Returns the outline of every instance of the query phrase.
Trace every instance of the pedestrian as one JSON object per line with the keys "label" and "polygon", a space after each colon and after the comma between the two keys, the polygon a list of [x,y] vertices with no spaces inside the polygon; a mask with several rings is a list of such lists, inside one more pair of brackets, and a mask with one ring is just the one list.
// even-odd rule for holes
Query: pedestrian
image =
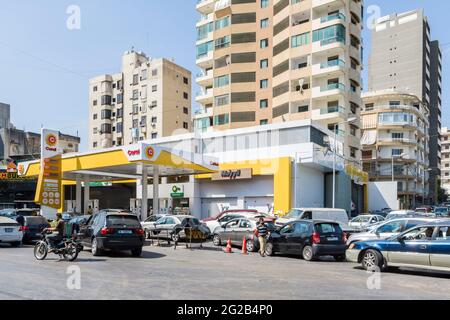
{"label": "pedestrian", "polygon": [[267,238],[269,231],[269,230],[265,222],[264,223],[264,218],[260,218],[260,219],[257,226],[256,233],[259,240],[260,248],[260,255],[263,257],[265,257],[265,252],[266,248]]}
{"label": "pedestrian", "polygon": [[90,207],[89,205],[87,214],[89,215],[93,215],[93,211],[91,205]]}

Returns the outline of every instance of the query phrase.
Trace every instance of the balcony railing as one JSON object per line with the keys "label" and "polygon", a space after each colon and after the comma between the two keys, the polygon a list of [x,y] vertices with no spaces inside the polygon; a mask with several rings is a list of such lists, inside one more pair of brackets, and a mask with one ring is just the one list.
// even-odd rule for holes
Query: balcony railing
{"label": "balcony railing", "polygon": [[334,90],[341,90],[345,91],[345,85],[341,83],[335,83],[333,84],[329,84],[323,87],[321,87],[320,91],[323,92]]}
{"label": "balcony railing", "polygon": [[340,13],[336,13],[334,14],[328,15],[321,17],[321,23],[323,23],[335,20],[341,20],[346,21],[346,18],[344,14]]}
{"label": "balcony railing", "polygon": [[391,142],[406,143],[418,144],[417,140],[413,139],[405,138],[381,138],[377,140],[380,142]]}
{"label": "balcony railing", "polygon": [[335,59],[337,60],[331,60],[320,64],[320,68],[322,69],[331,68],[329,67],[343,66],[341,67],[345,66],[345,61],[344,61],[340,59]]}
{"label": "balcony railing", "polygon": [[333,107],[328,107],[322,108],[320,109],[320,113],[321,115],[335,113],[339,112],[340,113],[345,113],[345,108],[341,106],[331,106]]}
{"label": "balcony railing", "polygon": [[338,42],[343,43],[345,43],[345,37],[334,37],[326,39],[320,41],[321,46],[325,46],[330,44]]}

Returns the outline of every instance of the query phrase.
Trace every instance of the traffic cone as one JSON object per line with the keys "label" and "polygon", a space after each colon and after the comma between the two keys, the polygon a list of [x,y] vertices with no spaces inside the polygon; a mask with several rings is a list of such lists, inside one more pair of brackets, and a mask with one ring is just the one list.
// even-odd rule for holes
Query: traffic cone
{"label": "traffic cone", "polygon": [[224,251],[226,253],[232,253],[231,239],[229,238],[227,242],[227,245]]}
{"label": "traffic cone", "polygon": [[242,250],[241,254],[244,255],[248,255],[247,248],[246,249],[247,245],[247,241],[246,237],[243,237]]}

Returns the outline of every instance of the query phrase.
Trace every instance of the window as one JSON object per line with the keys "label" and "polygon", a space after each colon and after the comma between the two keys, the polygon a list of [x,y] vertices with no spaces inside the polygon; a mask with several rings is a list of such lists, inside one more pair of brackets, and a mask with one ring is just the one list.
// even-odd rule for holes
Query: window
{"label": "window", "polygon": [[418,227],[403,235],[403,239],[407,241],[415,241],[428,240],[432,240],[435,228],[436,227]]}
{"label": "window", "polygon": [[187,122],[183,122],[183,128],[187,130],[189,129],[188,123]]}
{"label": "window", "polygon": [[97,92],[98,90],[98,86],[94,86],[93,88],[93,92]]}
{"label": "window", "polygon": [[111,134],[111,130],[112,130],[111,124],[102,124],[101,127],[101,133],[106,134]]}
{"label": "window", "polygon": [[269,26],[269,20],[267,17],[266,19],[262,19],[260,22],[260,27],[263,28],[268,28]]}
{"label": "window", "polygon": [[221,125],[228,124],[229,122],[229,114],[224,114],[220,115],[214,116],[214,125]]}
{"label": "window", "polygon": [[260,80],[260,87],[261,89],[265,89],[268,88],[269,81],[267,80],[269,79],[262,79],[264,80]]}
{"label": "window", "polygon": [[121,93],[117,95],[117,99],[116,100],[118,104],[123,103],[123,94]]}
{"label": "window", "polygon": [[157,90],[157,85],[153,85],[152,88],[152,92],[156,92]]}
{"label": "window", "polygon": [[93,102],[93,106],[97,106],[98,102],[99,101],[95,100]]}
{"label": "window", "polygon": [[260,61],[260,67],[261,69],[265,69],[268,68],[269,64],[269,63],[268,59],[264,59]]}
{"label": "window", "polygon": [[197,46],[197,58],[200,58],[206,55],[211,51],[213,50],[214,41],[208,41],[210,42],[203,43]]}
{"label": "window", "polygon": [[136,74],[134,75],[133,76],[133,85],[137,85],[139,82],[139,76],[140,75]]}
{"label": "window", "polygon": [[221,106],[228,105],[229,103],[229,94],[225,94],[225,95],[216,96],[214,105],[217,106]]}
{"label": "window", "polygon": [[189,109],[187,107],[183,107],[183,113],[185,114],[189,114]]}
{"label": "window", "polygon": [[98,117],[98,115],[96,114],[93,115],[93,120],[96,120]]}
{"label": "window", "polygon": [[117,125],[116,129],[117,133],[122,133],[123,131],[123,124],[122,122],[118,122]]}
{"label": "window", "polygon": [[365,105],[365,109],[366,111],[370,111],[374,110],[374,104],[372,103],[368,104]]}
{"label": "window", "polygon": [[402,149],[392,149],[392,151],[391,155],[394,156],[398,156],[402,155],[404,150]]}
{"label": "window", "polygon": [[96,127],[94,128],[93,129],[93,134],[97,134],[98,132],[98,128]]}
{"label": "window", "polygon": [[187,100],[188,98],[189,100],[189,96],[188,93],[184,92],[183,94],[183,98]]}
{"label": "window", "polygon": [[260,48],[267,48],[269,45],[269,41],[268,39],[264,39],[260,41]]}
{"label": "window", "polygon": [[101,105],[111,105],[112,99],[112,97],[108,95],[105,95],[101,97]]}
{"label": "window", "polygon": [[101,111],[101,119],[111,119],[111,110],[105,110],[107,109]]}
{"label": "window", "polygon": [[305,45],[310,43],[310,33],[308,32],[309,33],[305,33],[295,36],[294,35],[291,39],[291,47],[294,48]]}
{"label": "window", "polygon": [[146,80],[147,78],[148,73],[147,69],[143,70],[142,69],[141,78],[142,80]]}
{"label": "window", "polygon": [[97,144],[98,146],[97,142],[94,142],[93,144],[93,148],[97,148]]}
{"label": "window", "polygon": [[157,122],[157,117],[155,116],[151,118],[151,122],[156,124]]}
{"label": "window", "polygon": [[216,77],[214,80],[214,87],[217,88],[229,85],[229,75],[224,75],[222,76]]}
{"label": "window", "polygon": [[263,109],[268,108],[268,99],[262,99],[264,100],[260,100],[260,109]]}
{"label": "window", "polygon": [[263,8],[267,8],[269,5],[269,0],[261,0],[260,7]]}
{"label": "window", "polygon": [[350,133],[352,136],[356,136],[357,128],[356,126],[352,125],[350,125]]}
{"label": "window", "polygon": [[391,222],[379,227],[377,230],[378,233],[400,233],[404,225],[404,222],[400,221],[395,221],[397,222]]}
{"label": "window", "polygon": [[208,34],[214,30],[214,24],[215,23],[211,22],[197,28],[197,40],[202,40],[208,37]]}
{"label": "window", "polygon": [[307,105],[303,106],[298,106],[297,108],[297,112],[299,113],[308,112],[309,110],[309,106]]}
{"label": "window", "polygon": [[215,22],[215,29],[218,30],[226,27],[229,26],[230,22],[230,17],[228,16],[225,17],[220,19]]}
{"label": "window", "polygon": [[321,41],[321,45],[325,45],[336,42],[341,42],[345,44],[346,34],[346,29],[342,24],[338,24],[329,27],[316,30],[313,31],[313,42]]}
{"label": "window", "polygon": [[153,69],[152,72],[152,76],[157,76],[158,74],[158,70],[157,69]]}
{"label": "window", "polygon": [[260,120],[260,125],[267,125],[268,124],[268,120],[266,119],[262,119],[264,120]]}
{"label": "window", "polygon": [[185,84],[189,84],[189,79],[187,77],[183,77],[183,83]]}
{"label": "window", "polygon": [[395,106],[400,106],[400,101],[390,101],[389,104],[389,106],[392,106],[390,107]]}
{"label": "window", "polygon": [[350,157],[355,158],[356,158],[356,154],[357,150],[356,148],[350,147]]}
{"label": "window", "polygon": [[215,48],[218,49],[224,48],[229,46],[231,42],[231,38],[228,34],[228,36],[226,36],[219,38],[215,40]]}
{"label": "window", "polygon": [[157,133],[152,133],[151,136],[152,139],[157,139],[158,135]]}
{"label": "window", "polygon": [[133,94],[132,98],[133,100],[137,100],[139,97],[139,90],[135,89],[137,90],[133,90]]}
{"label": "window", "polygon": [[402,140],[404,136],[404,133],[392,133],[391,136],[393,140]]}
{"label": "window", "polygon": [[117,118],[122,118],[123,116],[123,108],[119,108],[118,110],[117,108],[117,115],[116,113]]}

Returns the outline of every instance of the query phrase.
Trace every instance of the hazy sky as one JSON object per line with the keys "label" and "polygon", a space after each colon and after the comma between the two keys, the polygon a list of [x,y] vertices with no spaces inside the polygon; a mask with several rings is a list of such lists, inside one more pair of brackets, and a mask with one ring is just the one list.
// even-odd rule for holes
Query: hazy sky
{"label": "hazy sky", "polygon": [[[12,122],[16,127],[38,132],[41,125],[75,135],[78,133],[82,140],[82,149],[87,149],[88,105],[88,79],[93,76],[105,73],[114,73],[119,71],[123,52],[134,47],[145,52],[150,56],[172,58],[178,63],[191,70],[194,76],[198,71],[195,65],[195,23],[199,16],[195,9],[196,0],[56,0],[0,0],[0,102],[11,104]],[[423,8],[430,21],[432,40],[440,40],[443,47],[443,125],[450,125],[450,113],[446,111],[449,100],[447,93],[449,74],[447,66],[450,55],[450,34],[447,23],[444,23],[450,10],[450,2],[442,0],[365,0],[364,4],[366,9],[371,5],[379,5],[382,15],[419,8]],[[70,5],[77,5],[81,10],[81,30],[70,30],[65,26],[69,16],[66,12]],[[367,73],[367,59],[370,48],[370,33],[367,26],[364,31],[365,68]],[[198,90],[194,85],[193,92]]]}

